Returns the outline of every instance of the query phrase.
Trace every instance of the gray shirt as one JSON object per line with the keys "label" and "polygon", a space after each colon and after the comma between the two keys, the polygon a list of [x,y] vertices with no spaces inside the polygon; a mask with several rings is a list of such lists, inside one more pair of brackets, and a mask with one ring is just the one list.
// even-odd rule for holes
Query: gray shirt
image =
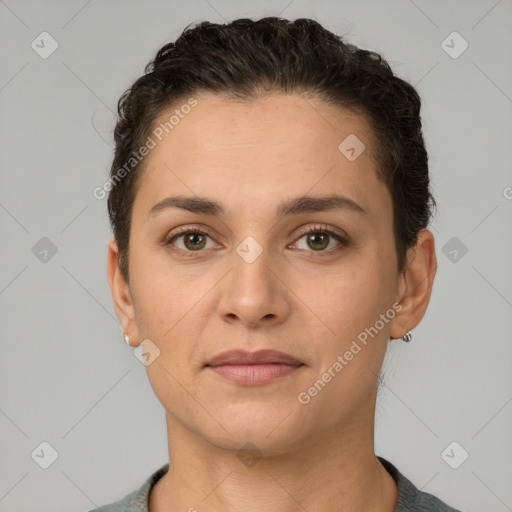
{"label": "gray shirt", "polygon": [[[461,512],[449,506],[434,496],[430,494],[420,491],[404,476],[400,473],[394,465],[381,457],[377,457],[394,479],[397,484],[398,494],[396,506],[393,512]],[[121,500],[88,512],[148,512],[148,501],[151,490],[156,483],[168,470],[169,464],[167,463],[152,474],[143,484],[139,489],[126,496]]]}

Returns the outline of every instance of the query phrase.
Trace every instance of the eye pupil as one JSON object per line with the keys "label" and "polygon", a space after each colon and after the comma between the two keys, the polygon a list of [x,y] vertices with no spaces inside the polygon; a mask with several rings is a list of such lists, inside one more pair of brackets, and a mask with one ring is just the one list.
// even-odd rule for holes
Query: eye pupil
{"label": "eye pupil", "polygon": [[[190,249],[194,250],[203,248],[205,244],[205,238],[202,234],[196,233],[190,233],[184,237],[184,242],[187,248]],[[199,238],[200,241],[198,245],[197,243]],[[188,245],[190,241],[192,245]]]}
{"label": "eye pupil", "polygon": [[[316,233],[308,235],[308,244],[312,249],[316,250],[320,250],[325,248],[328,244],[328,235],[324,234],[321,234]],[[314,246],[315,244],[319,244],[322,246],[318,247],[314,247],[309,243],[312,242]]]}

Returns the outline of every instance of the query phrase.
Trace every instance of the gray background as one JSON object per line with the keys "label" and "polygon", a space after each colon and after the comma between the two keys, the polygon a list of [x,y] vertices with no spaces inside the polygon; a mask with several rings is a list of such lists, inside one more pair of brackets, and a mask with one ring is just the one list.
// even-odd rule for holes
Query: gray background
{"label": "gray background", "polygon": [[[188,23],[280,14],[287,18],[311,17],[359,46],[380,52],[398,74],[416,86],[423,100],[422,115],[430,158],[433,189],[440,208],[431,228],[436,236],[439,267],[428,312],[409,344],[393,340],[385,363],[386,383],[380,392],[376,416],[376,453],[393,462],[416,486],[463,510],[494,512],[512,510],[511,462],[512,391],[510,366],[512,347],[512,183],[510,142],[512,129],[511,0],[451,1],[253,1],[197,0],[184,2],[102,1],[26,1],[0,0],[0,101],[1,107],[0,260],[1,384],[0,417],[1,446],[0,511],[84,511],[124,497],[168,459],[164,412],[149,386],[144,367],[122,340],[106,280],[106,243],[110,234],[105,201],[93,198],[92,190],[106,181],[112,156],[111,135],[117,99],[163,44],[176,38]],[[60,45],[48,58],[42,58],[30,45],[46,30]],[[45,440],[59,455],[49,469],[42,469],[36,456]],[[461,446],[470,457],[454,470],[441,455],[452,441],[459,443],[450,455],[452,464],[461,458]],[[455,59],[464,42],[459,38],[444,40],[456,30],[470,46]],[[58,251],[53,255],[48,241],[46,236]]]}

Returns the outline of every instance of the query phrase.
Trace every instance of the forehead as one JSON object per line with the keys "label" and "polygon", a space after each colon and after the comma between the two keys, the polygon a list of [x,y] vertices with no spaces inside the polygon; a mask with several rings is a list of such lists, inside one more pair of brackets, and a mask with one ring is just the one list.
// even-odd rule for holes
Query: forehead
{"label": "forehead", "polygon": [[375,137],[365,115],[358,111],[349,110],[326,102],[321,99],[301,94],[270,93],[252,100],[242,100],[233,98],[224,94],[202,93],[194,96],[196,104],[193,108],[189,108],[187,98],[182,98],[156,118],[153,124],[153,132],[157,131],[157,138],[166,142],[179,144],[182,150],[195,149],[207,151],[209,146],[233,149],[238,145],[240,150],[263,144],[270,146],[280,145],[285,148],[301,139],[304,144],[300,147],[294,146],[295,154],[314,156],[315,151],[321,146],[333,145],[336,150],[338,143],[351,133],[358,136],[366,145],[364,157],[369,158],[374,156]]}
{"label": "forehead", "polygon": [[[187,104],[187,98],[175,104],[158,117],[152,127],[152,135],[156,144],[145,159],[143,175],[139,192],[147,209],[170,192],[176,192],[217,198],[241,202],[250,197],[259,205],[281,202],[283,195],[297,196],[315,192],[319,194],[338,192],[355,200],[365,208],[390,206],[387,189],[377,176],[374,135],[365,116],[332,105],[318,99],[295,94],[272,94],[250,101],[233,100],[224,96],[203,93],[193,96],[197,104],[192,108],[181,108]],[[352,145],[359,154],[354,160],[353,153],[345,153]]]}

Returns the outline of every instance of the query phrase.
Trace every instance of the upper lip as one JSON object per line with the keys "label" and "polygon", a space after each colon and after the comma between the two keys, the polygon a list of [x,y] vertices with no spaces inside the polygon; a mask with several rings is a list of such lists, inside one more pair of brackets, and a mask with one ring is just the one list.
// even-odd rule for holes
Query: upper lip
{"label": "upper lip", "polygon": [[273,350],[266,349],[254,352],[250,352],[243,350],[231,350],[219,354],[207,362],[205,366],[212,366],[212,367],[224,365],[249,364],[255,364],[276,363],[287,364],[295,366],[299,366],[303,364],[292,356],[282,352]]}

